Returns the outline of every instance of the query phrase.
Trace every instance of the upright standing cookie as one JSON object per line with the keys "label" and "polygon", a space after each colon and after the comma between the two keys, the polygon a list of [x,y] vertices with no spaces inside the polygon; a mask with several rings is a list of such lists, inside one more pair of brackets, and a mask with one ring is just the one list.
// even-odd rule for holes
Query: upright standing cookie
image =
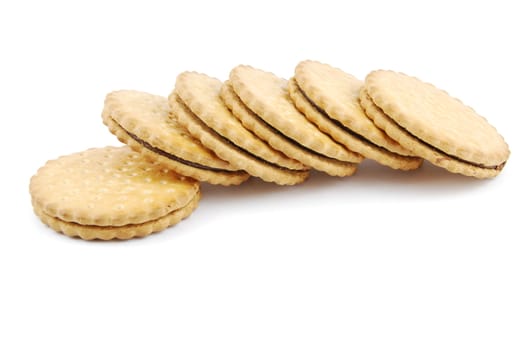
{"label": "upright standing cookie", "polygon": [[[347,176],[353,174],[356,169],[356,164],[363,159],[360,155],[350,151],[334,141],[327,135],[321,132],[315,125],[311,123],[297,110],[288,94],[287,81],[278,77],[273,74],[247,66],[238,66],[231,71],[230,80],[233,91],[239,98],[244,107],[253,113],[235,113],[244,125],[266,141],[273,147],[280,150],[288,156],[295,159],[308,166],[335,176]],[[244,117],[250,118],[245,121]]]}
{"label": "upright standing cookie", "polygon": [[290,82],[289,87],[293,101],[302,112],[323,131],[329,134],[337,141],[343,144],[348,148],[380,163],[395,169],[408,170],[416,169],[422,164],[422,158],[412,157],[411,153],[389,137],[368,118],[359,103],[359,91],[364,83],[351,75],[329,65],[314,61],[303,61],[298,64],[295,71],[295,77]]}
{"label": "upright standing cookie", "polygon": [[487,120],[479,115],[471,108],[432,85],[401,73],[380,70],[371,72],[365,80],[365,91],[372,102],[381,113],[374,113],[374,121],[389,135],[406,148],[436,165],[455,173],[482,178],[494,177],[502,170],[510,154],[508,146],[503,138]]}
{"label": "upright standing cookie", "polygon": [[175,89],[169,97],[169,101],[173,116],[196,138],[213,151],[221,158],[226,160],[232,165],[266,181],[284,185],[293,185],[304,181],[308,175],[307,168],[295,160],[287,157],[270,146],[243,126],[240,121],[233,116],[220,97],[221,82],[204,74],[192,72],[183,72],[177,78]]}
{"label": "upright standing cookie", "polygon": [[183,175],[214,184],[229,185],[239,184],[247,179],[249,175],[243,171],[239,170],[220,158],[194,138],[180,125],[176,121],[169,117],[170,112],[167,98],[137,91],[122,90],[111,93],[107,95],[102,116],[104,122],[118,139],[153,161],[157,161]]}
{"label": "upright standing cookie", "polygon": [[58,232],[88,240],[95,239],[107,240],[112,239],[129,239],[135,237],[142,237],[169,227],[190,215],[197,205],[200,197],[199,186],[197,181],[181,176],[155,163],[148,161],[125,145],[124,147],[114,147],[96,148],[62,157],[48,162],[30,179],[30,192],[35,213],[46,224]]}

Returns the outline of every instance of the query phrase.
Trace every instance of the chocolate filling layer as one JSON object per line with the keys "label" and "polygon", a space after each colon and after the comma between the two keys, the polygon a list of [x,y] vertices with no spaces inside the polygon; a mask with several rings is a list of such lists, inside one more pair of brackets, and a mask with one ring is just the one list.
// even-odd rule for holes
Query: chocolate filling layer
{"label": "chocolate filling layer", "polygon": [[148,149],[169,159],[176,161],[185,165],[200,169],[218,172],[233,173],[238,172],[236,171],[228,170],[219,168],[215,168],[207,166],[180,158],[156,147],[155,147],[141,139],[134,134],[129,132],[123,128],[118,124],[130,137],[141,145]]}
{"label": "chocolate filling layer", "polygon": [[418,142],[429,148],[434,151],[444,156],[452,159],[456,161],[480,168],[487,169],[497,170],[501,171],[505,165],[506,161],[498,165],[490,166],[465,160],[457,157],[453,155],[447,153],[430,144],[418,137],[409,132],[408,130],[399,124],[391,118],[378,106],[374,104],[376,108],[377,108],[388,118],[389,122],[406,133]]}
{"label": "chocolate filling layer", "polygon": [[272,167],[287,171],[296,172],[305,171],[307,170],[303,170],[291,169],[283,167],[278,164],[272,163],[258,156],[253,154],[234,143],[227,138],[210,127],[203,121],[199,118],[190,110],[184,106],[188,114],[193,120],[195,122],[200,124],[205,130],[221,140],[222,142],[227,144],[238,152],[248,157],[256,159],[258,161],[268,165]]}
{"label": "chocolate filling layer", "polygon": [[260,117],[250,109],[244,103],[244,107],[252,112],[253,115],[256,115],[257,120],[266,127],[276,134],[283,138],[287,141],[303,151],[325,159],[342,163],[349,163],[349,162],[336,159],[317,152],[304,146],[295,140],[287,136],[277,129],[275,128]]}
{"label": "chocolate filling layer", "polygon": [[315,109],[325,117],[345,132],[356,138],[360,141],[371,147],[375,147],[379,149],[384,152],[391,153],[400,157],[415,158],[413,157],[407,156],[396,153],[385,148],[372,142],[361,135],[348,128],[339,121],[335,119],[330,117],[326,112],[312,101],[299,86],[300,85],[296,84],[298,90],[309,103]]}

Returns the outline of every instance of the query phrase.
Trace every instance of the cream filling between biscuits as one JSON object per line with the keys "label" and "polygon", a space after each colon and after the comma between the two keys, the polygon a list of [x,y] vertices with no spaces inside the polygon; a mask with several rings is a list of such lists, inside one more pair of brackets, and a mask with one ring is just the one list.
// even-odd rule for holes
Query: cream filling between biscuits
{"label": "cream filling between biscuits", "polygon": [[251,153],[240,146],[234,143],[224,136],[213,129],[202,120],[198,118],[196,114],[187,108],[187,111],[194,122],[198,123],[205,128],[206,132],[211,133],[221,141],[227,144],[236,151],[243,154],[245,156],[252,158],[267,165],[278,169],[295,173],[307,172],[307,169],[301,170],[287,168],[282,166],[278,164],[272,163],[256,155]]}
{"label": "cream filling between biscuits", "polygon": [[390,153],[396,156],[406,158],[418,158],[416,157],[408,156],[397,153],[389,150],[382,146],[376,144],[367,139],[363,136],[355,132],[344,125],[339,121],[335,119],[330,117],[326,112],[312,101],[299,86],[297,83],[296,85],[299,91],[310,104],[314,108],[326,118],[340,128],[345,132],[356,138],[361,142],[365,144],[370,147],[374,147],[386,153]]}
{"label": "cream filling between biscuits", "polygon": [[207,166],[184,159],[176,156],[163,150],[153,146],[145,141],[141,139],[136,135],[126,130],[122,126],[112,119],[126,134],[141,145],[147,149],[151,151],[167,158],[174,161],[184,164],[184,165],[204,170],[219,172],[232,173],[237,173],[238,171],[224,169],[211,167]]}
{"label": "cream filling between biscuits", "polygon": [[476,167],[484,169],[488,169],[500,171],[502,170],[506,163],[506,161],[498,165],[489,166],[482,164],[469,161],[465,160],[453,155],[449,154],[430,144],[418,137],[413,134],[405,128],[399,124],[387,115],[378,105],[374,104],[375,107],[380,110],[387,119],[392,124],[399,129],[403,131],[418,142],[438,153],[445,157],[447,157],[459,162]]}
{"label": "cream filling between biscuits", "polygon": [[[346,161],[342,161],[338,159],[332,158],[320,153],[319,153],[304,146],[297,141],[287,136],[264,120],[251,110],[249,109],[258,121],[273,132],[281,137],[298,148],[302,151],[322,158],[341,163],[346,163],[357,164],[350,162]],[[248,109],[248,108],[245,104],[245,108]]]}
{"label": "cream filling between biscuits", "polygon": [[[32,202],[34,212],[44,223],[56,231],[65,233],[67,235],[71,236],[71,232],[74,232],[73,236],[78,236],[85,240],[85,235],[79,234],[78,231],[90,231],[91,234],[89,239],[100,239],[105,240],[119,238],[117,233],[125,232],[127,230],[135,231],[124,239],[129,239],[135,237],[143,237],[152,233],[161,231],[171,226],[175,225],[192,214],[197,207],[201,198],[201,193],[199,189],[195,194],[184,206],[176,208],[162,216],[143,221],[144,222],[126,224],[119,226],[110,225],[106,226],[91,224],[83,224],[72,221],[67,221],[55,216],[46,213],[41,206],[36,205],[36,203]],[[145,229],[149,225],[154,226],[154,224],[171,218],[175,220],[159,229]],[[136,232],[141,230],[140,234],[136,234]]]}

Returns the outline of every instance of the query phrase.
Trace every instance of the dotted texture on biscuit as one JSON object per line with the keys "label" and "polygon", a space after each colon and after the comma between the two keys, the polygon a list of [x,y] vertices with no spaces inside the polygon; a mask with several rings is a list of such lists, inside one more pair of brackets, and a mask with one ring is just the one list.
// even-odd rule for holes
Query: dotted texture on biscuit
{"label": "dotted texture on biscuit", "polygon": [[[356,164],[349,162],[344,162],[323,156],[308,149],[288,138],[261,119],[241,101],[234,91],[230,81],[226,81],[223,85],[221,91],[221,96],[227,106],[242,123],[247,128],[267,142],[274,148],[279,150],[289,157],[297,160],[305,165],[317,170],[322,171],[332,176],[351,176],[356,170]],[[361,160],[361,156],[357,159]]]}
{"label": "dotted texture on biscuit", "polygon": [[419,139],[443,152],[469,162],[484,166],[497,166],[502,164],[508,159],[509,153],[508,146],[503,138],[487,120],[456,98],[451,97],[448,93],[418,79],[398,72],[379,70],[370,73],[366,78],[365,85],[369,96],[378,107],[397,124]]}
{"label": "dotted texture on biscuit", "polygon": [[237,170],[225,161],[221,159],[195,139],[181,126],[177,123],[176,118],[171,118],[169,106],[167,98],[138,91],[122,90],[109,93],[106,97],[102,116],[106,125],[108,119],[112,119],[125,131],[134,135],[152,146],[182,159],[209,167],[227,170]]}
{"label": "dotted texture on biscuit", "polygon": [[304,170],[305,168],[302,164],[295,160],[287,157],[282,153],[274,149],[242,125],[240,121],[234,116],[224,103],[220,97],[220,91],[223,84],[219,80],[200,73],[190,72],[185,72],[178,75],[176,83],[175,91],[194,114],[209,127],[219,134],[238,146],[252,154],[269,162],[289,169]]}
{"label": "dotted texture on biscuit", "polygon": [[[303,61],[298,64],[295,69],[295,78],[300,88],[309,99],[322,110],[326,112],[329,117],[336,120],[353,132],[363,137],[373,143],[390,151],[395,152],[400,146],[373,123],[367,116],[360,105],[359,100],[359,92],[363,84],[363,82],[342,70],[323,63],[312,61]],[[407,154],[408,150],[403,150],[398,154]]]}
{"label": "dotted texture on biscuit", "polygon": [[[503,167],[494,169],[484,168],[470,164],[449,156],[429,145],[421,141],[402,128],[384,113],[374,113],[374,122],[396,140],[403,146],[411,150],[416,154],[437,166],[446,169],[451,172],[478,178],[491,178],[497,176]],[[377,106],[375,108],[380,109]]]}
{"label": "dotted texture on biscuit", "polygon": [[156,219],[186,205],[200,189],[197,181],[184,177],[146,160],[139,154],[125,147],[114,147],[96,148],[65,156],[49,161],[30,179],[30,191],[33,203],[46,215],[68,222],[73,222],[83,225],[110,226],[119,226],[142,223]]}
{"label": "dotted texture on biscuit", "polygon": [[245,105],[266,122],[289,138],[314,151],[328,157],[342,161],[357,162],[360,157],[334,141],[329,136],[322,132],[297,109],[290,98],[287,88],[287,81],[271,73],[248,66],[239,65],[230,72],[230,80],[236,93]]}
{"label": "dotted texture on biscuit", "polygon": [[192,135],[200,140],[205,145],[215,151],[217,155],[227,160],[232,164],[241,168],[251,175],[258,177],[268,182],[273,182],[282,185],[294,185],[303,182],[308,176],[308,170],[303,170],[297,171],[278,167],[256,158],[249,153],[239,148],[218,134],[199,119],[181,100],[177,100],[176,103],[170,104],[178,116],[180,122]]}
{"label": "dotted texture on biscuit", "polygon": [[195,179],[201,181],[213,184],[226,186],[233,185],[237,185],[243,182],[249,178],[248,174],[242,171],[229,171],[217,168],[203,167],[195,163],[188,163],[181,159],[175,159],[164,154],[160,154],[157,150],[151,150],[133,138],[111,118],[106,118],[104,122],[112,133],[122,142],[126,144],[135,151],[138,152],[152,162],[156,162],[178,173]]}
{"label": "dotted texture on biscuit", "polygon": [[[299,88],[294,78],[289,81],[289,89],[290,95],[297,107],[299,109],[324,132],[328,133],[337,141],[344,145],[348,148],[360,153],[366,157],[375,160],[381,164],[395,169],[408,170],[413,170],[419,168],[422,163],[422,159],[410,156],[403,156],[376,145],[358,135],[353,133],[344,127],[339,125],[312,104],[302,92]],[[395,143],[398,148],[405,149],[398,144]]]}

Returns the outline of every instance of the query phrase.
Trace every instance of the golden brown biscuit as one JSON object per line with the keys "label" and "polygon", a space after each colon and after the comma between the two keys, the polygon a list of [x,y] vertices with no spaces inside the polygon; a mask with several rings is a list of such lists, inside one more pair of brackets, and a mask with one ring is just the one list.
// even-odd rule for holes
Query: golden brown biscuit
{"label": "golden brown biscuit", "polygon": [[369,119],[360,105],[359,100],[359,91],[364,83],[351,75],[329,65],[314,61],[303,61],[298,64],[295,71],[295,76],[290,85],[291,96],[299,109],[321,129],[348,148],[380,163],[395,169],[408,170],[416,169],[422,164],[422,159],[415,157],[409,156],[409,152],[389,137]]}
{"label": "golden brown biscuit", "polygon": [[[178,122],[182,125],[196,138],[222,158],[227,160],[233,165],[243,169],[248,173],[269,182],[273,182],[280,185],[294,185],[303,182],[308,176],[308,170],[292,170],[275,165],[251,154],[227,139],[208,125],[222,124],[223,120],[230,117],[223,116],[231,113],[220,99],[219,94],[221,83],[215,84],[210,80],[209,90],[216,89],[218,90],[197,96],[188,97],[193,86],[187,81],[180,88],[178,82],[176,89],[169,97],[169,101],[173,114],[177,116]],[[181,91],[186,97],[186,101],[191,101],[194,109],[198,112],[198,116],[189,109],[175,91]],[[244,134],[250,141],[257,142],[246,129]],[[194,101],[206,100],[205,104],[199,105]],[[220,122],[214,122],[210,120],[222,118]],[[242,133],[240,128],[236,128],[235,132]]]}
{"label": "golden brown biscuit", "polygon": [[503,168],[510,154],[509,148],[503,138],[487,120],[479,115],[471,108],[432,85],[401,73],[380,70],[372,72],[365,79],[365,89],[371,100],[383,113],[375,115],[375,122],[402,145],[421,157],[438,166],[445,168],[449,171],[479,178],[495,177]]}
{"label": "golden brown biscuit", "polygon": [[[236,104],[236,109],[229,106],[235,115],[241,120],[243,125],[265,140],[273,147],[281,151],[291,158],[295,159],[310,167],[327,173],[334,176],[348,176],[353,174],[356,169],[355,165],[362,160],[361,156],[348,150],[342,146],[334,142],[331,138],[324,134],[305,118],[296,108],[288,95],[286,81],[266,72],[247,66],[238,66],[230,72],[230,85],[234,94],[238,99],[230,98],[228,103]],[[225,96],[222,89],[222,98]]]}
{"label": "golden brown biscuit", "polygon": [[274,149],[242,125],[240,121],[234,117],[220,97],[221,82],[204,74],[192,72],[184,72],[178,76],[175,89],[169,98],[170,107],[177,119],[194,137],[198,139],[207,147],[211,149],[221,158],[226,160],[232,165],[266,181],[284,185],[293,185],[304,181],[308,177],[308,172],[302,164],[295,160],[287,157],[282,153]]}
{"label": "golden brown biscuit", "polygon": [[120,140],[153,161],[157,161],[183,175],[214,184],[229,185],[236,185],[246,180],[250,176],[221,159],[195,139],[182,127],[174,119],[169,117],[170,112],[167,98],[137,91],[122,90],[113,92],[107,95],[102,116],[104,122],[113,134]]}
{"label": "golden brown biscuit", "polygon": [[156,163],[152,163],[126,146],[97,148],[65,156],[49,161],[30,179],[30,192],[35,213],[50,227],[69,236],[78,236],[84,239],[127,239],[137,236],[142,237],[170,226],[185,218],[196,208],[199,198],[199,185],[197,181],[177,174]]}

